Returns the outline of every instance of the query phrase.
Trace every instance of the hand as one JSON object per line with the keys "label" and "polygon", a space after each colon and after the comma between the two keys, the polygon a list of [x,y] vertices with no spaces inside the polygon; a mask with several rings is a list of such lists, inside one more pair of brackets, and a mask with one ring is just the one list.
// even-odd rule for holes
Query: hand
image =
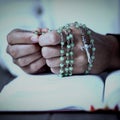
{"label": "hand", "polygon": [[39,73],[44,71],[44,67],[46,63],[44,58],[42,57],[41,52],[41,47],[39,45],[37,39],[39,37],[30,31],[28,31],[17,29],[16,29],[12,31],[8,34],[7,39],[8,43],[7,52],[12,56],[13,60],[14,63],[16,64],[22,69],[26,72],[29,73]]}
{"label": "hand", "polygon": [[[106,36],[104,35],[98,34],[92,31],[92,36],[95,41],[95,45],[96,49],[95,54],[95,58],[92,69],[90,73],[95,74],[102,72],[107,69],[110,69],[111,67],[111,62],[114,57],[114,53],[116,53],[116,47],[115,38]],[[47,65],[49,66],[52,72],[58,74],[60,69],[59,67],[60,63],[60,59],[59,61],[60,55],[60,38],[59,34],[55,31],[51,31],[53,32],[49,32],[43,35],[39,38],[39,43],[41,47],[42,45],[42,54],[43,56],[46,60]],[[84,73],[88,66],[87,55],[86,57],[86,52],[81,50],[80,47],[81,46],[83,45],[80,35],[80,31],[78,29],[72,28],[73,33],[74,37],[75,44],[74,51],[74,63],[73,68],[74,66],[73,73],[74,74],[79,74]],[[112,47],[115,46],[115,48]]]}

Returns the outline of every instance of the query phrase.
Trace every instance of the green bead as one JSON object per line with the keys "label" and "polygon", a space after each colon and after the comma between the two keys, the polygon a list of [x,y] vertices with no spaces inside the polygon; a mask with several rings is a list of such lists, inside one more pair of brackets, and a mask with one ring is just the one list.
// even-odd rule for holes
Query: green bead
{"label": "green bead", "polygon": [[68,75],[68,73],[66,73],[63,75],[67,77]]}
{"label": "green bead", "polygon": [[64,73],[64,71],[60,69],[60,74]]}
{"label": "green bead", "polygon": [[74,62],[74,60],[70,60],[70,63],[73,64]]}
{"label": "green bead", "polygon": [[67,48],[70,49],[72,47],[69,45],[67,45]]}
{"label": "green bead", "polygon": [[71,43],[71,47],[73,48],[75,46],[74,43]]}
{"label": "green bead", "polygon": [[68,60],[66,60],[66,64],[69,64],[71,62]]}
{"label": "green bead", "polygon": [[65,71],[68,72],[70,70],[67,68],[65,68]]}
{"label": "green bead", "polygon": [[91,56],[91,57],[94,61],[95,57],[95,56]]}
{"label": "green bead", "polygon": [[62,33],[62,29],[59,28],[57,31],[60,35],[61,31]]}
{"label": "green bead", "polygon": [[88,67],[89,72],[92,68],[90,67]]}
{"label": "green bead", "polygon": [[85,30],[86,26],[85,23],[84,25],[83,23],[82,28],[84,28]]}
{"label": "green bead", "polygon": [[69,76],[72,76],[72,73],[69,73]]}
{"label": "green bead", "polygon": [[73,23],[76,25],[80,24],[76,21]]}
{"label": "green bead", "polygon": [[92,51],[96,51],[96,48],[94,47],[93,46]]}
{"label": "green bead", "polygon": [[79,23],[77,22],[75,22],[74,25],[76,28],[79,28]]}
{"label": "green bead", "polygon": [[61,45],[64,45],[65,44],[62,40],[61,43]]}
{"label": "green bead", "polygon": [[90,35],[91,33],[90,29],[89,31],[88,29],[87,34]]}
{"label": "green bead", "polygon": [[69,55],[69,53],[66,53],[67,58]]}
{"label": "green bead", "polygon": [[88,74],[90,72],[87,70],[86,69],[85,74]]}
{"label": "green bead", "polygon": [[72,71],[73,71],[73,67],[69,67],[69,70]]}
{"label": "green bead", "polygon": [[71,51],[70,54],[72,57],[74,53]]}
{"label": "green bead", "polygon": [[64,64],[62,63],[60,63],[60,67],[64,67]]}
{"label": "green bead", "polygon": [[93,67],[93,65],[91,64],[89,64],[89,67]]}
{"label": "green bead", "polygon": [[64,57],[60,57],[60,61],[64,61]]}
{"label": "green bead", "polygon": [[68,35],[66,38],[67,41],[71,39],[70,38]]}
{"label": "green bead", "polygon": [[71,34],[69,34],[69,38],[72,39],[73,37],[73,35]]}
{"label": "green bead", "polygon": [[64,50],[60,50],[60,53],[63,54],[64,54]]}
{"label": "green bead", "polygon": [[66,24],[65,27],[69,27],[69,24]]}
{"label": "green bead", "polygon": [[94,39],[91,39],[90,42],[91,43],[93,44],[94,43]]}

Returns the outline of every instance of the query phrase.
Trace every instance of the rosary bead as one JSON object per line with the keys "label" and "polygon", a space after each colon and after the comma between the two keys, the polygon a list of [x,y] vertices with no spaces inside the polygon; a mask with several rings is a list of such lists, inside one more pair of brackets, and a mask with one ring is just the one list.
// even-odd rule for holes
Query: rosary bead
{"label": "rosary bead", "polygon": [[91,33],[90,29],[89,31],[88,29],[87,34],[90,35]]}
{"label": "rosary bead", "polygon": [[71,62],[68,60],[66,60],[66,64],[69,64]]}
{"label": "rosary bead", "polygon": [[93,46],[92,51],[96,51],[96,48],[94,47]]}
{"label": "rosary bead", "polygon": [[60,53],[63,54],[64,54],[64,50],[60,50]]}
{"label": "rosary bead", "polygon": [[65,44],[62,40],[61,43],[62,46]]}
{"label": "rosary bead", "polygon": [[69,38],[72,39],[73,37],[73,35],[71,34],[69,34]]}
{"label": "rosary bead", "polygon": [[67,72],[70,70],[66,67],[65,70]]}
{"label": "rosary bead", "polygon": [[69,70],[72,71],[73,71],[73,67],[69,67]]}
{"label": "rosary bead", "polygon": [[68,35],[66,38],[67,41],[71,39],[70,38]]}
{"label": "rosary bead", "polygon": [[60,63],[60,67],[64,67],[64,64],[62,63]]}
{"label": "rosary bead", "polygon": [[60,61],[64,61],[64,57],[60,57]]}
{"label": "rosary bead", "polygon": [[92,44],[94,44],[94,39],[91,39],[90,42]]}
{"label": "rosary bead", "polygon": [[95,57],[96,56],[91,56],[91,60],[92,58],[94,61]]}
{"label": "rosary bead", "polygon": [[68,51],[66,54],[67,58],[69,55]]}
{"label": "rosary bead", "polygon": [[71,47],[74,47],[75,46],[74,43],[71,43]]}
{"label": "rosary bead", "polygon": [[74,53],[71,51],[70,54],[72,57]]}
{"label": "rosary bead", "polygon": [[67,48],[70,49],[72,47],[69,45],[67,45]]}
{"label": "rosary bead", "polygon": [[73,64],[74,62],[74,60],[70,60],[70,63]]}
{"label": "rosary bead", "polygon": [[89,67],[93,67],[93,65],[91,64],[89,64]]}
{"label": "rosary bead", "polygon": [[64,73],[64,71],[60,69],[60,74]]}

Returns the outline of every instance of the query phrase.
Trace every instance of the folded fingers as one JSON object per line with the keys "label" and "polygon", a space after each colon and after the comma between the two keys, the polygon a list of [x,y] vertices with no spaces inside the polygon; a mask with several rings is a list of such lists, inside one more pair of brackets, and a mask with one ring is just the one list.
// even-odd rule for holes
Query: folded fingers
{"label": "folded fingers", "polygon": [[36,53],[26,56],[16,59],[13,59],[13,62],[19,66],[22,67],[26,66],[41,58],[42,57],[40,52],[36,52]]}
{"label": "folded fingers", "polygon": [[37,44],[32,44],[28,45],[8,45],[7,49],[7,53],[9,53],[13,58],[17,58],[32,54],[37,52],[40,51],[40,46]]}

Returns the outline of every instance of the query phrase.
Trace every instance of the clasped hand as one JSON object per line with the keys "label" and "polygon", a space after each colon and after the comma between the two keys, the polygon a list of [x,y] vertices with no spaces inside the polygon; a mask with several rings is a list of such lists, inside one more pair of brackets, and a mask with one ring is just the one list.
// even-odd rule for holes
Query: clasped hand
{"label": "clasped hand", "polygon": [[[33,74],[34,73],[39,73],[46,72],[48,67],[49,69],[50,67],[51,72],[57,74],[59,73],[60,67],[59,68],[60,62],[60,35],[54,30],[50,32],[48,32],[48,29],[41,29],[42,32],[46,32],[45,34],[38,36],[33,33],[34,32],[17,29],[13,29],[7,36],[8,45],[7,48],[7,52],[12,56],[13,60],[13,62],[17,65],[24,71],[27,73]],[[108,39],[105,35],[101,35],[96,33],[92,31],[92,35],[95,40],[96,53],[95,55],[96,59],[95,59],[91,73],[95,73],[93,74],[99,73],[105,70],[109,67],[111,60],[111,46],[107,45],[111,43],[113,42],[111,41],[110,40],[108,44]],[[80,47],[83,44],[80,35],[79,30],[73,28],[74,40],[75,44],[74,49],[74,63],[73,68],[74,66],[73,73],[74,74],[83,74],[84,72],[87,68],[88,64],[87,57],[85,51],[81,50]]]}

